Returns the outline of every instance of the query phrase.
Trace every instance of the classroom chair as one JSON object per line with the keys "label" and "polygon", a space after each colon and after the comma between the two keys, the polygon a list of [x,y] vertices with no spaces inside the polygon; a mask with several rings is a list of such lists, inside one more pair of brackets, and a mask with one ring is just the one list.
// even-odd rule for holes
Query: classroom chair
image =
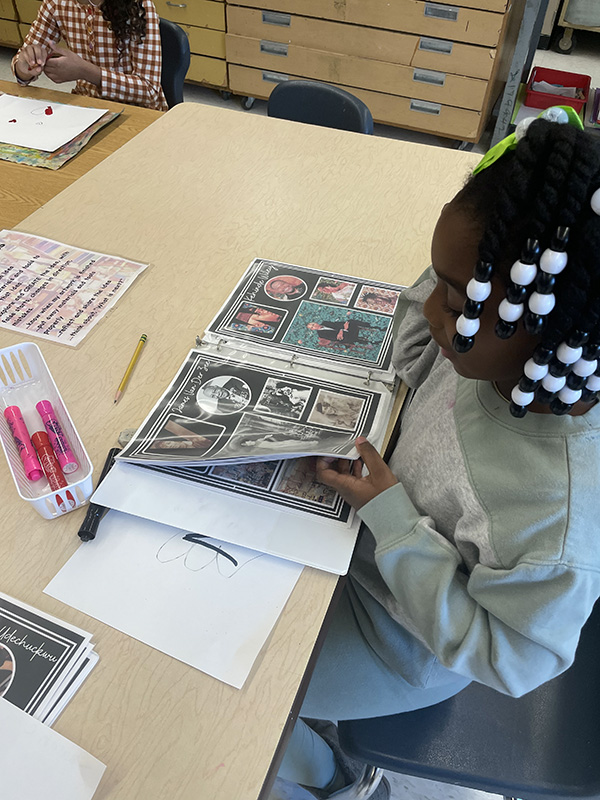
{"label": "classroom chair", "polygon": [[[520,698],[512,698],[474,682],[453,698],[431,707],[387,717],[339,722],[339,743],[349,756],[367,762],[362,778],[373,773],[377,768],[528,800],[550,800],[554,798],[592,798],[600,794],[600,601],[595,607],[582,632],[574,663],[565,673]],[[339,796],[339,800],[369,797],[372,792],[358,794],[355,785]]]}
{"label": "classroom chair", "polygon": [[161,85],[169,108],[183,102],[183,90],[184,80],[190,64],[190,47],[188,38],[183,29],[174,22],[161,18],[159,22],[160,30],[162,57]]}
{"label": "classroom chair", "polygon": [[371,113],[366,104],[350,93],[338,87],[313,81],[295,80],[280,83],[273,89],[268,100],[267,111],[268,116],[311,124],[369,134],[373,134],[373,121]]}

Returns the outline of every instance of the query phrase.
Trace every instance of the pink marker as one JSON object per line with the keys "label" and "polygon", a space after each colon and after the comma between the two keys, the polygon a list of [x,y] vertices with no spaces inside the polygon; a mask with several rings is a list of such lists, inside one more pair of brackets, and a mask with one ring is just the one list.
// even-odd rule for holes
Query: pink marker
{"label": "pink marker", "polygon": [[36,408],[41,417],[48,434],[50,442],[56,454],[59,463],[64,473],[69,474],[77,470],[79,466],[61,426],[57,419],[53,408],[51,402],[47,400],[43,400],[36,404]]}
{"label": "pink marker", "polygon": [[4,415],[6,419],[22,460],[27,478],[32,481],[38,481],[43,475],[42,469],[31,441],[19,407],[14,405],[7,407],[4,411]]}

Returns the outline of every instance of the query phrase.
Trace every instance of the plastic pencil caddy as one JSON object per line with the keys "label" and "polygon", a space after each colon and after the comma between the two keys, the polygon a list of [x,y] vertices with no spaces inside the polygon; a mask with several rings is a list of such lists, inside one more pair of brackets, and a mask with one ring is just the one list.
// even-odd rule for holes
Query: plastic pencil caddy
{"label": "plastic pencil caddy", "polygon": [[[34,507],[39,514],[47,519],[56,518],[86,503],[93,490],[93,466],[79,436],[38,346],[32,343],[21,343],[0,351],[0,438],[19,496]],[[19,406],[30,436],[36,431],[44,429],[44,425],[35,407],[40,400],[49,400],[79,465],[78,469],[64,478],[69,482],[66,487],[52,492],[45,477],[35,481],[28,480],[22,461],[3,412],[6,407],[13,405]]]}
{"label": "plastic pencil caddy", "polygon": [[[591,83],[591,77],[586,75],[539,67],[534,67],[527,85],[525,103],[526,107],[533,107],[543,109],[558,105],[569,105],[579,113],[587,101]],[[552,84],[583,89],[584,99],[572,98],[550,93],[536,91],[532,88],[534,82],[545,81]]]}

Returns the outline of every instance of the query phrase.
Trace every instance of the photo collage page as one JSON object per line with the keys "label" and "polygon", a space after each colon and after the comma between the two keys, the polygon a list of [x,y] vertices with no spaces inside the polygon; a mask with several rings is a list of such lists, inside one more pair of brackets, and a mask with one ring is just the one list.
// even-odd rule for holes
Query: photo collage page
{"label": "photo collage page", "polygon": [[229,298],[207,329],[207,338],[216,335],[227,341],[233,339],[253,344],[262,350],[270,348],[338,363],[385,371],[390,370],[393,339],[393,320],[402,286],[380,283],[263,259],[256,259],[250,266]]}
{"label": "photo collage page", "polygon": [[353,509],[332,489],[316,480],[315,457],[306,457],[292,459],[217,465],[210,467],[161,466],[157,465],[144,467],[204,486],[208,489],[231,493],[260,502],[278,506],[285,509],[313,514],[325,519],[347,525],[353,521]]}
{"label": "photo collage page", "polygon": [[207,353],[201,348],[190,352],[171,385],[119,457],[125,461],[196,466],[213,463],[260,461],[314,454],[355,457],[354,441],[357,435],[369,436],[375,442],[384,432],[392,396],[388,387],[374,383],[369,386],[359,379],[349,379],[343,386],[316,376],[317,370],[289,373],[269,367],[258,366],[216,353]]}

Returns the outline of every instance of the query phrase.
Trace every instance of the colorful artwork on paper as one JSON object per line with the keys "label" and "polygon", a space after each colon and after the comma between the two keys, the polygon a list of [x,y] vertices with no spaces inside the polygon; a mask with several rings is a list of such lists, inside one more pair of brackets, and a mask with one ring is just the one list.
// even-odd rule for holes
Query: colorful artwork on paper
{"label": "colorful artwork on paper", "polygon": [[2,160],[55,170],[56,170],[80,152],[95,133],[118,117],[121,112],[107,112],[98,120],[62,147],[51,153],[44,151],[12,144],[0,143],[0,160]]}

